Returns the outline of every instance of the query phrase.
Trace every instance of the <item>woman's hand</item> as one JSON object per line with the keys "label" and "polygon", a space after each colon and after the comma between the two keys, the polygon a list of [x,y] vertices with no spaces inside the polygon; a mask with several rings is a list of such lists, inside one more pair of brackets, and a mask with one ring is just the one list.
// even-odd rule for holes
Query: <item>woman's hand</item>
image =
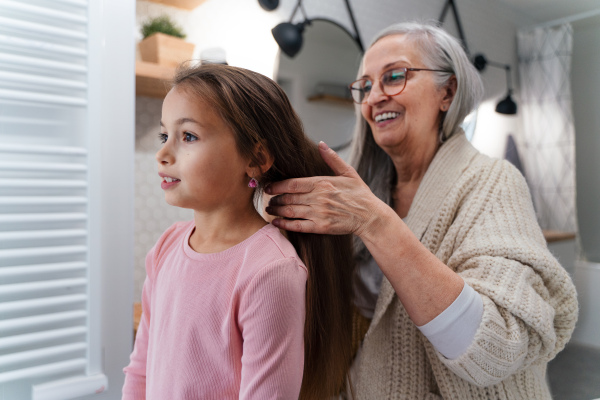
{"label": "woman's hand", "polygon": [[386,205],[375,196],[353,168],[346,163],[331,149],[325,143],[319,142],[319,150],[323,159],[332,169],[336,176],[325,176],[291,179],[274,183],[267,187],[265,191],[268,195],[273,195],[265,211],[272,215],[291,219],[276,218],[271,222],[277,227],[291,231],[324,234],[355,234],[360,236],[377,221],[377,215],[375,211]]}

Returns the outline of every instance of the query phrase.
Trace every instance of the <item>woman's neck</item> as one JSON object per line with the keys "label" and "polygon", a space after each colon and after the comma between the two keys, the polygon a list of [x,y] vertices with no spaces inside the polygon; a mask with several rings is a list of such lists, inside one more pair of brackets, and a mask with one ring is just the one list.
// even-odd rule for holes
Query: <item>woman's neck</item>
{"label": "woman's neck", "polygon": [[396,184],[392,191],[392,197],[394,201],[394,208],[401,218],[406,217],[419,186],[440,145],[436,137],[435,141],[431,140],[425,143],[422,143],[417,146],[403,146],[400,152],[389,154],[395,167],[397,179]]}
{"label": "woman's neck", "polygon": [[195,229],[190,237],[189,244],[192,249],[199,253],[215,253],[223,251],[238,244],[251,236],[267,224],[267,223],[256,210],[251,202],[249,206],[237,207],[225,207],[207,212],[194,210]]}

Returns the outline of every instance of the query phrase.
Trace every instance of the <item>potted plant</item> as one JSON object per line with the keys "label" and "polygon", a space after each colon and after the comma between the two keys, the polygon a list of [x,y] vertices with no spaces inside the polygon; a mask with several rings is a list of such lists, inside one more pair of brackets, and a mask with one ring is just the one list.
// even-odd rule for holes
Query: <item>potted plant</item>
{"label": "potted plant", "polygon": [[185,35],[180,27],[173,22],[167,15],[162,15],[148,20],[142,25],[141,32],[143,36],[143,40],[139,44],[140,53],[143,61],[154,63],[165,66],[176,67],[182,62],[191,59],[195,44],[184,41]]}

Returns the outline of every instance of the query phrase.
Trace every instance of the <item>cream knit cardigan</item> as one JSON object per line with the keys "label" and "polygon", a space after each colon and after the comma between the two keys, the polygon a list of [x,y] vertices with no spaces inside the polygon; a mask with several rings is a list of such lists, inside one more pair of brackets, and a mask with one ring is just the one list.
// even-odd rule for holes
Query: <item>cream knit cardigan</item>
{"label": "cream knit cardigan", "polygon": [[549,251],[535,216],[527,185],[522,175],[509,162],[492,159],[479,153],[460,132],[450,138],[439,150],[423,178],[405,222],[422,244],[459,275],[482,296],[484,307],[482,321],[471,345],[458,359],[449,360],[435,350],[410,319],[388,280],[384,277],[372,322],[352,369],[356,398],[360,400],[399,399],[482,399],[552,399],[545,380],[546,365],[567,343],[575,326],[578,310],[575,288],[569,276]]}

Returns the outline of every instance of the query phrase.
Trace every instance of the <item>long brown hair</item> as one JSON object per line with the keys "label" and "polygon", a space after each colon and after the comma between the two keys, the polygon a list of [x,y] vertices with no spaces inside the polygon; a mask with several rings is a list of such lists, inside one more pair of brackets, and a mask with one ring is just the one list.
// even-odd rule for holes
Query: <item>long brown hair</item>
{"label": "long brown hair", "polygon": [[[240,68],[216,64],[180,68],[174,80],[174,85],[187,89],[212,106],[230,126],[236,138],[237,149],[241,154],[261,166],[260,156],[255,152],[259,143],[274,159],[273,166],[259,178],[259,191],[267,184],[285,179],[314,176],[333,175],[333,172],[321,158],[316,144],[305,135],[301,122],[282,89],[272,80],[260,74]],[[352,240],[351,235],[322,235],[288,232],[287,237],[308,269],[308,278],[306,292],[306,319],[304,331],[305,362],[300,399],[324,399],[339,394],[343,387],[352,359],[352,276],[353,269]]]}

